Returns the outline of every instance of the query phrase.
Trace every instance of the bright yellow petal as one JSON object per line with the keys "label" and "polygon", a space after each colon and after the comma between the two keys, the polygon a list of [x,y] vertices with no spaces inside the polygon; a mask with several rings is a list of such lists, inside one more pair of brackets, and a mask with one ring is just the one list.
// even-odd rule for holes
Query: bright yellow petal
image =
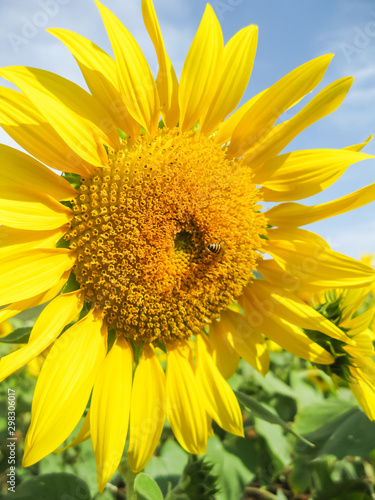
{"label": "bright yellow petal", "polygon": [[93,390],[90,409],[91,416],[90,420],[91,436],[96,460],[98,489],[102,493],[105,486],[117,469],[122,456],[128,431],[132,378],[133,353],[130,344],[122,337],[118,337],[99,369]]}
{"label": "bright yellow petal", "polygon": [[201,125],[200,129],[203,134],[208,135],[216,129],[224,119],[228,115],[234,110],[240,101],[246,89],[252,70],[257,46],[258,30],[257,26],[252,25],[244,28],[235,34],[224,47],[224,51],[221,77],[220,77],[216,92]]}
{"label": "bright yellow petal", "polygon": [[201,389],[208,414],[225,430],[239,436],[244,436],[242,414],[237,400],[232,390],[220,373],[213,360],[209,351],[209,344],[203,333],[196,336],[197,348],[196,373],[196,379]]}
{"label": "bright yellow petal", "polygon": [[87,162],[100,167],[103,163],[100,149],[104,147],[95,139],[100,137],[101,143],[108,143],[111,147],[118,148],[120,144],[117,130],[110,116],[94,97],[74,83],[53,73],[41,69],[14,66],[0,69],[0,76],[9,80],[17,86],[31,100],[38,103],[38,109],[46,118],[50,124],[74,152]]}
{"label": "bright yellow petal", "polygon": [[170,128],[176,126],[179,120],[178,86],[178,81],[173,67],[169,58],[166,53],[164,43],[152,0],[142,0],[142,10],[145,26],[154,45],[159,65],[159,69],[156,81],[161,108],[161,114],[166,125]]}
{"label": "bright yellow petal", "polygon": [[375,394],[373,381],[375,377],[375,364],[373,360],[361,359],[356,361],[356,366],[349,368],[354,379],[354,383],[349,383],[349,386],[357,400],[359,404],[370,420],[375,420]]}
{"label": "bright yellow petal", "polygon": [[0,310],[0,323],[4,322],[13,317],[17,314],[25,310],[32,308],[50,301],[59,293],[64,285],[67,281],[70,275],[70,270],[67,270],[61,277],[52,287],[41,293],[24,300],[15,302],[5,307]]}
{"label": "bright yellow petal", "polygon": [[31,413],[31,423],[25,439],[25,451],[22,466],[27,467],[38,461],[58,447],[71,433],[81,418],[89,398],[99,368],[106,354],[106,330],[102,328],[102,322],[95,319],[91,312],[80,321],[75,324],[56,340],[45,361],[38,379],[34,394]]}
{"label": "bright yellow petal", "polygon": [[229,379],[237,371],[240,360],[240,356],[232,346],[228,339],[228,332],[225,324],[221,321],[213,321],[210,327],[210,334],[209,339],[212,350],[212,356],[215,364],[225,379]]}
{"label": "bright yellow petal", "polygon": [[[350,329],[349,335],[354,335],[353,339],[355,343],[355,346],[344,346],[344,348],[349,354],[355,358],[362,358],[366,357],[371,358],[375,356],[375,350],[372,339],[373,335],[370,329],[366,329],[362,331],[356,332]],[[374,314],[372,311],[371,320]]]}
{"label": "bright yellow petal", "polygon": [[289,203],[279,204],[267,211],[267,217],[271,225],[276,226],[301,226],[315,222],[350,211],[363,206],[371,202],[375,199],[375,183],[333,201],[317,205],[311,206],[307,206],[296,203]]}
{"label": "bright yellow petal", "polygon": [[53,286],[61,278],[62,274],[73,266],[75,257],[71,251],[66,249],[35,249],[18,253],[13,256],[9,256],[5,259],[0,261],[0,272],[1,280],[4,285],[0,291],[0,305],[4,305],[16,301],[23,300],[38,294]]}
{"label": "bright yellow petal", "polygon": [[116,70],[116,66],[114,60],[105,52],[91,41],[76,33],[68,30],[56,28],[46,30],[55,36],[65,44],[75,58],[85,79],[87,85],[91,93],[101,105],[105,108],[115,124],[128,135],[132,137],[138,137],[140,126],[129,113],[119,91]]}
{"label": "bright yellow petal", "polygon": [[69,448],[73,447],[87,440],[91,437],[90,424],[90,409],[89,409],[84,419],[81,427],[77,435],[72,442],[68,445],[64,447],[54,450],[54,453],[60,453],[65,450]]}
{"label": "bright yellow petal", "polygon": [[228,333],[228,341],[240,356],[255,369],[264,376],[266,375],[269,369],[269,365],[270,361],[267,346],[262,335],[250,325],[244,316],[233,311],[228,310],[221,314],[221,319]]}
{"label": "bright yellow petal", "polygon": [[193,127],[200,117],[204,117],[209,107],[218,84],[218,80],[222,66],[222,61],[224,49],[223,37],[219,23],[211,6],[207,4],[200,25],[191,45],[184,64],[181,75],[179,93],[180,115],[180,126],[182,131],[186,131]]}
{"label": "bright yellow petal", "polygon": [[17,186],[22,186],[44,192],[57,200],[64,200],[76,197],[77,192],[63,177],[59,176],[30,156],[18,150],[2,144],[0,146],[0,170],[1,182],[5,184],[14,184]]}
{"label": "bright yellow petal", "polygon": [[88,163],[83,160],[68,146],[40,112],[25,95],[10,88],[0,88],[0,124],[5,131],[9,135],[22,147],[33,156],[39,160],[55,169],[66,172],[73,172],[85,176],[93,172],[94,168]]}
{"label": "bright yellow petal", "polygon": [[[329,336],[337,339],[343,341],[348,344],[353,344],[344,332],[330,321],[323,316],[312,307],[308,305],[294,294],[285,290],[276,289],[265,281],[257,279],[247,287],[241,297],[240,302],[245,311],[252,311],[251,307],[256,309],[257,313],[255,319],[249,316],[249,312],[247,312],[247,318],[250,324],[262,330],[262,325],[268,317],[277,318],[281,318],[287,322],[304,329],[317,330]],[[270,336],[270,338],[281,345],[279,341]],[[267,336],[268,332],[260,330]],[[258,323],[254,325],[254,321]]]}
{"label": "bright yellow petal", "polygon": [[185,346],[177,346],[173,348],[168,348],[167,357],[166,390],[167,388],[167,415],[168,421],[177,439],[183,448],[190,453],[197,454],[204,454],[207,443],[207,421],[206,412],[204,406],[204,400],[195,377],[192,366],[189,361],[185,356],[183,350]]}
{"label": "bright yellow petal", "polygon": [[229,153],[233,156],[240,156],[257,142],[270,131],[279,116],[298,100],[315,88],[321,80],[332,58],[332,54],[328,54],[317,58],[307,62],[286,75],[268,89],[264,93],[250,108],[238,124],[232,135]]}
{"label": "bright yellow petal", "polygon": [[117,68],[119,85],[122,97],[130,113],[145,129],[152,137],[155,133],[158,126],[160,108],[159,99],[155,82],[148,64],[139,46],[133,37],[113,13],[97,0],[95,0],[100,12],[110,40],[114,54]]}
{"label": "bright yellow petal", "polygon": [[279,228],[268,231],[267,251],[283,269],[287,273],[299,279],[301,283],[308,283],[326,288],[342,288],[361,287],[372,284],[375,279],[375,270],[356,260],[332,250],[325,241],[323,245],[319,236],[306,230],[291,228]]}
{"label": "bright yellow petal", "polygon": [[266,91],[264,90],[251,98],[251,99],[244,104],[237,110],[225,120],[213,137],[218,144],[224,144],[228,142],[231,138],[233,133],[239,122],[240,122],[247,112],[254,104]]}
{"label": "bright yellow petal", "polygon": [[278,154],[301,132],[311,125],[329,114],[339,107],[347,94],[353,82],[353,77],[346,77],[335,81],[326,87],[315,96],[311,100],[307,105],[292,118],[276,126],[259,142],[254,145],[245,155],[245,161],[250,164],[253,170],[258,170],[259,166]]}
{"label": "bright yellow petal", "polygon": [[55,248],[56,244],[67,231],[68,226],[48,231],[25,231],[0,225],[0,260],[8,256],[16,253],[22,251],[37,248]]}
{"label": "bright yellow petal", "polygon": [[0,379],[1,381],[30,361],[48,347],[60,334],[65,326],[72,321],[76,319],[83,306],[84,294],[80,291],[75,291],[70,293],[60,295],[47,305],[40,314],[32,330],[28,343],[18,350],[3,357],[0,361]]}
{"label": "bright yellow petal", "polygon": [[69,208],[59,203],[55,199],[48,195],[35,190],[14,184],[4,184],[0,184],[0,223],[10,227],[31,230],[46,230],[55,229],[65,225],[69,222],[73,214]]}
{"label": "bright yellow petal", "polygon": [[370,155],[346,150],[324,149],[318,150],[304,150],[283,154],[268,162],[254,175],[254,182],[263,185],[262,192],[265,201],[292,201],[305,198],[316,194],[331,186],[346,170],[352,164],[367,159],[374,158]]}
{"label": "bright yellow petal", "polygon": [[135,372],[131,404],[130,421],[130,438],[128,452],[128,459],[131,469],[135,472],[141,471],[145,466],[153,454],[158,443],[163,429],[166,415],[166,384],[164,372],[157,357],[149,346],[144,345],[142,356]]}

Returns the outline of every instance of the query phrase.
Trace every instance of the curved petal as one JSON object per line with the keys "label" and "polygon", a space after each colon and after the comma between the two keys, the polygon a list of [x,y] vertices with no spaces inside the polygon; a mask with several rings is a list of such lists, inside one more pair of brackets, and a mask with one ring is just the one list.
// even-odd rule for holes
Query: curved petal
{"label": "curved petal", "polygon": [[68,226],[63,227],[47,231],[26,231],[4,226],[0,226],[0,260],[8,256],[24,250],[30,250],[36,248],[55,248],[56,243],[61,239],[63,235],[67,232]]}
{"label": "curved petal", "polygon": [[227,331],[227,339],[238,354],[255,369],[264,376],[266,375],[269,369],[269,365],[270,361],[267,346],[262,335],[256,330],[250,326],[244,316],[233,311],[227,310],[221,314],[221,320],[225,326]]}
{"label": "curved petal", "polygon": [[261,189],[264,201],[294,201],[315,195],[332,185],[345,171],[352,164],[367,159],[375,158],[373,156],[353,151],[329,149],[321,149],[319,150],[304,150],[283,154],[268,162],[254,176],[254,182],[265,186]]}
{"label": "curved petal", "polygon": [[98,370],[106,355],[106,331],[102,331],[102,322],[95,319],[91,312],[86,316],[67,330],[55,343],[51,349],[45,361],[37,382],[34,394],[31,413],[31,423],[25,439],[25,449],[23,461],[23,466],[27,467],[38,461],[58,447],[71,433],[79,421],[86,407]]}
{"label": "curved petal", "polygon": [[206,114],[201,122],[200,130],[203,134],[208,135],[216,129],[224,119],[228,115],[234,110],[240,101],[246,89],[252,70],[257,46],[258,30],[257,26],[252,25],[242,29],[233,36],[224,47],[222,71],[217,88],[216,93],[211,102]]}
{"label": "curved petal", "polygon": [[118,467],[124,448],[128,429],[132,380],[133,353],[130,344],[122,337],[118,337],[99,369],[93,390],[90,409],[91,416],[90,420],[91,436],[96,460],[98,489],[102,493],[103,489]]}
{"label": "curved petal", "polygon": [[[257,279],[245,289],[240,299],[240,302],[246,313],[250,325],[255,327],[267,336],[269,336],[269,332],[265,331],[262,325],[270,318],[274,321],[278,318],[301,328],[320,331],[331,337],[352,345],[354,344],[343,331],[313,308],[307,304],[294,294],[285,290],[276,289],[265,281]],[[254,318],[249,318],[249,311],[252,313],[255,307],[256,313]],[[282,345],[279,341],[270,336],[270,338],[279,344]]]}
{"label": "curved petal", "polygon": [[138,123],[129,113],[120,93],[118,86],[115,62],[109,55],[91,41],[78,34],[68,30],[55,28],[46,30],[65,44],[76,60],[80,68],[84,78],[91,93],[101,105],[105,108],[115,124],[129,136],[133,137],[137,137],[139,133],[140,127]]}
{"label": "curved petal", "polygon": [[279,116],[293,104],[315,88],[321,80],[333,56],[331,53],[314,59],[300,66],[286,75],[269,88],[254,103],[240,121],[234,131],[231,140],[228,153],[233,156],[240,157],[266,134],[270,131]]}
{"label": "curved petal", "polygon": [[210,326],[209,333],[210,334],[209,339],[212,351],[212,356],[215,364],[225,379],[229,379],[237,371],[240,360],[240,356],[232,346],[228,339],[228,332],[225,324],[221,320],[219,321],[214,320]]}
{"label": "curved petal", "polygon": [[266,212],[266,216],[272,226],[276,226],[297,227],[312,223],[347,212],[366,205],[375,200],[375,183],[367,186],[345,196],[332,201],[317,205],[307,206],[297,203],[285,203],[276,205]]}
{"label": "curved petal", "polygon": [[40,314],[32,330],[28,344],[0,359],[0,379],[1,381],[29,362],[32,359],[38,355],[50,345],[58,336],[66,325],[77,318],[83,306],[83,300],[84,296],[82,291],[75,291],[70,293],[60,295],[47,305]]}
{"label": "curved petal", "polygon": [[130,113],[145,129],[151,136],[155,135],[158,125],[160,109],[159,99],[155,82],[148,64],[138,44],[130,33],[112,12],[97,0],[95,0],[101,15],[111,43],[115,58],[115,61],[118,73],[118,80],[123,99]]}
{"label": "curved petal", "polygon": [[164,372],[157,357],[149,346],[144,345],[142,356],[135,372],[131,404],[130,419],[130,438],[128,452],[128,458],[130,466],[134,472],[140,472],[145,466],[154,452],[157,445],[160,439],[164,424],[166,415],[166,385]]}
{"label": "curved petal", "polygon": [[0,87],[0,124],[5,131],[23,148],[30,154],[42,162],[57,170],[76,173],[85,176],[93,172],[94,168],[92,165],[86,162],[71,149],[50,124],[47,120],[25,95],[12,89]]}
{"label": "curved petal", "polygon": [[77,191],[62,177],[56,174],[33,158],[26,154],[18,150],[2,144],[0,144],[0,178],[2,183],[7,184],[13,184],[16,186],[22,186],[42,192],[46,193],[57,200],[65,200],[73,198],[77,195]]}
{"label": "curved petal", "polygon": [[67,207],[61,204],[50,196],[39,191],[14,184],[8,184],[2,183],[0,186],[0,223],[13,228],[32,230],[46,230],[55,229],[65,225],[69,222],[73,215],[72,211]]}
{"label": "curved petal", "polygon": [[61,277],[59,281],[54,285],[50,288],[43,292],[30,298],[10,304],[0,310],[0,323],[4,322],[13,317],[19,313],[23,311],[43,304],[53,299],[61,290],[64,285],[67,281],[70,275],[70,270],[67,270]]}
{"label": "curved petal", "polygon": [[36,295],[55,285],[60,279],[64,272],[72,268],[75,259],[74,255],[70,250],[64,249],[33,249],[10,256],[0,262],[0,273],[1,279],[4,285],[0,291],[0,305],[4,305],[16,301],[20,301]]}
{"label": "curved petal", "polygon": [[111,147],[118,148],[120,144],[117,130],[110,117],[103,107],[97,102],[95,98],[79,86],[60,76],[44,70],[19,66],[0,68],[0,76],[11,81],[28,97],[33,101],[38,103],[38,108],[61,137],[81,158],[95,166],[103,166],[102,155],[103,146],[100,142],[108,143]]}
{"label": "curved petal", "polygon": [[209,344],[203,333],[196,336],[197,348],[196,373],[196,378],[205,400],[206,409],[209,415],[225,430],[239,436],[244,436],[242,414],[237,400],[232,390],[215,365],[209,351]]}
{"label": "curved petal", "polygon": [[211,6],[207,3],[200,25],[189,50],[181,74],[179,92],[180,118],[180,127],[183,132],[188,130],[195,125],[199,118],[204,117],[208,109],[217,86],[221,68],[224,48],[223,37],[219,23]]}
{"label": "curved petal", "polygon": [[262,164],[279,154],[297,135],[311,125],[329,114],[339,107],[347,94],[353,82],[354,77],[346,77],[335,81],[326,87],[315,96],[311,100],[307,105],[292,118],[277,125],[270,130],[270,132],[246,152],[244,159],[251,167],[255,171],[262,168]]}
{"label": "curved petal", "polygon": [[193,368],[186,356],[185,350],[191,351],[186,343],[168,348],[167,357],[166,387],[167,393],[167,419],[177,439],[183,448],[190,453],[199,454],[203,454],[206,448],[208,427],[206,413],[204,406],[204,400],[194,374]]}
{"label": "curved petal", "polygon": [[91,435],[90,426],[90,408],[87,412],[86,416],[85,416],[81,427],[77,435],[72,442],[68,445],[64,447],[54,450],[54,453],[59,453],[64,451],[69,448],[73,447],[89,439],[90,439]]}
{"label": "curved petal", "polygon": [[268,231],[267,251],[283,269],[287,273],[299,279],[301,283],[307,283],[327,288],[342,288],[361,287],[372,284],[375,280],[375,270],[361,262],[332,250],[326,242],[322,243],[320,237],[309,231],[293,228],[279,228]]}
{"label": "curved petal", "polygon": [[165,123],[170,128],[176,126],[179,120],[178,83],[177,77],[171,62],[165,50],[164,42],[162,36],[152,0],[142,0],[142,10],[144,22],[147,30],[155,48],[156,53],[159,65],[159,69],[156,81],[161,108],[161,113]]}

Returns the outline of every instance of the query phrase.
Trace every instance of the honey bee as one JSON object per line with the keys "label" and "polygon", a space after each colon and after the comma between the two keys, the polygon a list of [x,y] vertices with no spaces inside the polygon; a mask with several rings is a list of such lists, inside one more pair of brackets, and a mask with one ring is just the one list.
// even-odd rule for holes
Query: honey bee
{"label": "honey bee", "polygon": [[222,252],[222,248],[221,241],[222,243],[221,239],[218,243],[209,243],[206,247],[206,248],[209,252],[214,254],[217,255]]}

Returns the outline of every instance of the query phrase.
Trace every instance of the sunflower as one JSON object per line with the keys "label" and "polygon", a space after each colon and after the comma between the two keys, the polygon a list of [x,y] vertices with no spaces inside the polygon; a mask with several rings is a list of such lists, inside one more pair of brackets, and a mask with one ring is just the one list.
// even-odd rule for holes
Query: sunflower
{"label": "sunflower", "polygon": [[[342,149],[305,150],[279,154],[297,134],[338,107],[351,87],[352,77],[338,79],[318,93],[292,118],[274,125],[280,116],[315,88],[321,80],[333,55],[322,56],[307,62],[235,110],[249,81],[257,44],[257,27],[244,27],[224,45],[221,28],[211,6],[207,6],[178,80],[166,50],[151,0],[142,0],[144,22],[156,51],[160,69],[155,80],[137,42],[116,17],[96,0],[114,51],[114,60],[88,39],[64,29],[47,30],[65,44],[78,62],[90,93],[55,73],[28,67],[1,68],[0,75],[17,86],[21,92],[1,87],[0,124],[30,155],[1,145],[1,272],[2,278],[0,322],[36,305],[48,302],[37,320],[26,345],[0,360],[1,380],[51,346],[35,387],[30,427],[25,440],[24,467],[33,464],[60,446],[78,424],[91,397],[91,405],[75,443],[92,435],[100,492],[119,464],[128,434],[128,461],[134,472],[142,470],[156,448],[166,417],[178,441],[189,453],[204,454],[213,419],[228,432],[243,436],[241,409],[226,379],[236,370],[241,356],[264,375],[270,366],[264,335],[300,357],[325,365],[335,362],[331,354],[308,337],[302,329],[318,330],[333,338],[349,341],[343,331],[300,298],[295,291],[368,286],[374,281],[374,269],[335,252],[319,236],[298,227],[359,207],[375,199],[375,184],[323,205],[307,206],[292,202],[315,195],[335,182],[351,164],[371,157],[359,151],[367,142]],[[265,212],[262,201],[283,202]],[[166,373],[157,356],[160,351],[166,353]],[[48,167],[64,172],[60,177]]]}

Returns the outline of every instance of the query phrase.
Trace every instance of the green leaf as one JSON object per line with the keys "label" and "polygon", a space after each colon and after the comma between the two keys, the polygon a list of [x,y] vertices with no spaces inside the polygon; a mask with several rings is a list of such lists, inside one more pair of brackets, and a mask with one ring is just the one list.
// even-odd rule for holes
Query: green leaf
{"label": "green leaf", "polygon": [[310,459],[315,459],[327,455],[332,455],[339,459],[349,456],[355,456],[364,457],[368,456],[375,447],[375,422],[371,422],[363,412],[356,407],[349,410],[328,422],[323,426],[316,430],[306,435],[307,439],[313,442],[315,446],[314,450],[309,449],[302,443],[296,443],[296,453],[309,455]]}
{"label": "green leaf", "polygon": [[37,476],[23,482],[17,486],[16,491],[12,496],[13,499],[18,500],[25,498],[29,498],[41,500],[90,500],[90,492],[85,482],[81,479],[71,474],[63,473],[52,473],[49,474]]}
{"label": "green leaf", "polygon": [[304,435],[313,431],[323,426],[328,422],[334,419],[354,406],[354,402],[340,399],[328,399],[321,402],[309,405],[302,408],[298,413],[295,420],[295,430]]}
{"label": "green leaf", "polygon": [[215,495],[215,500],[237,500],[242,497],[245,486],[253,479],[254,475],[251,471],[249,471],[237,456],[227,451],[218,437],[214,436],[208,440],[207,450],[205,455],[210,463],[214,464],[213,473],[218,477],[217,486],[219,490]]}
{"label": "green leaf", "polygon": [[255,427],[256,431],[264,437],[271,452],[273,457],[280,462],[281,466],[280,468],[284,467],[290,463],[291,459],[291,446],[286,437],[281,427],[272,424],[262,419],[255,418]]}
{"label": "green leaf", "polygon": [[19,344],[25,344],[28,342],[32,327],[20,327],[22,328],[18,328],[6,336],[4,337],[0,337],[0,342],[2,343]]}
{"label": "green leaf", "polygon": [[237,398],[248,410],[253,412],[255,416],[259,417],[267,422],[281,426],[283,429],[292,434],[296,437],[301,441],[310,446],[314,446],[314,445],[298,433],[287,423],[274,413],[268,408],[258,402],[250,396],[245,394],[238,391],[234,391]]}
{"label": "green leaf", "polygon": [[161,491],[159,487],[155,481],[145,473],[141,473],[136,476],[134,483],[134,489],[138,496],[139,496],[139,500],[163,500],[163,496]]}

